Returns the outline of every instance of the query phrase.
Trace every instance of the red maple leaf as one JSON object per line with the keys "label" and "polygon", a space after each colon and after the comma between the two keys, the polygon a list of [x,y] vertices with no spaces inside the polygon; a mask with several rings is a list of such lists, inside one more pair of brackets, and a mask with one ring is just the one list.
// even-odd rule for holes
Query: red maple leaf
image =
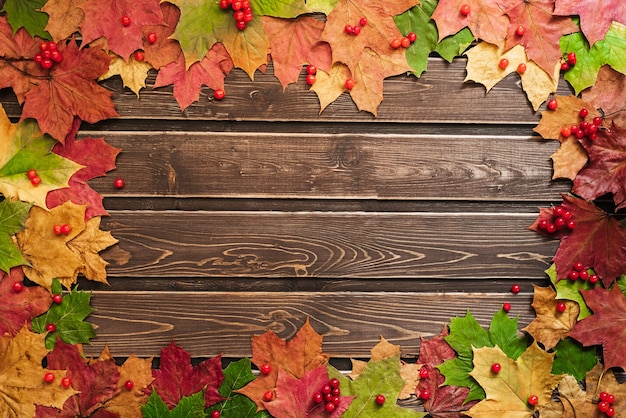
{"label": "red maple leaf", "polygon": [[107,71],[111,57],[98,48],[87,48],[79,49],[76,43],[72,38],[67,45],[61,44],[58,48],[64,57],[62,62],[55,64],[50,70],[49,76],[36,78],[31,78],[32,88],[26,93],[22,116],[22,120],[28,118],[35,118],[39,123],[42,132],[48,133],[62,143],[71,130],[75,115],[91,124],[117,115],[111,97],[112,93],[96,83],[96,79]]}
{"label": "red maple leaf", "polygon": [[603,39],[613,21],[626,24],[626,4],[621,0],[605,0],[601,1],[593,0],[556,0],[555,10],[555,14],[564,16],[579,15],[581,29],[591,46],[599,40]]}
{"label": "red maple leaf", "polygon": [[[578,31],[578,27],[570,17],[554,16],[554,0],[508,0],[504,13],[510,17],[505,47],[508,50],[519,44],[525,47],[528,58],[532,60],[549,74],[553,74],[555,67],[562,56],[559,40],[563,35]],[[526,29],[521,36],[516,33],[517,29],[521,25]]]}
{"label": "red maple leaf", "polygon": [[[88,0],[78,6],[85,12],[85,17],[80,26],[84,44],[88,44],[101,37],[106,37],[108,48],[127,60],[134,51],[141,49],[143,44],[142,29],[143,25],[158,25],[163,23],[163,17],[159,4],[159,0]],[[128,25],[123,24],[123,18],[128,18]]]}
{"label": "red maple leaf", "polygon": [[626,350],[624,350],[624,341],[626,341],[626,298],[617,285],[610,290],[599,288],[588,290],[581,290],[585,302],[594,314],[576,323],[569,336],[579,341],[585,346],[602,345],[605,370],[614,367],[626,368]]}
{"label": "red maple leaf", "polygon": [[48,368],[68,370],[67,375],[71,380],[71,386],[81,392],[69,398],[65,403],[61,412],[54,408],[37,406],[37,418],[89,416],[116,394],[119,371],[114,359],[110,358],[86,361],[78,345],[71,345],[58,340],[54,349],[47,357]]}
{"label": "red maple leaf", "polygon": [[330,70],[331,60],[331,53],[330,46],[325,42],[319,41],[325,25],[322,21],[309,16],[301,16],[295,19],[285,19],[263,16],[261,19],[270,44],[275,76],[280,80],[284,90],[288,84],[297,82],[303,64],[311,64],[326,71]]}
{"label": "red maple leaf", "polygon": [[[181,13],[179,8],[168,2],[162,2],[160,6],[163,17],[163,22],[158,25],[147,25],[142,27],[144,42],[143,47],[145,54],[145,61],[149,63],[157,70],[177,60],[182,51],[179,43],[174,39],[169,38],[175,31]],[[157,40],[153,43],[147,40],[151,33]]]}
{"label": "red maple leaf", "polygon": [[169,346],[161,349],[160,369],[153,371],[154,381],[150,387],[157,392],[170,409],[174,408],[183,397],[190,396],[205,389],[205,408],[223,400],[218,389],[224,379],[221,361],[221,356],[205,360],[196,366],[192,366],[190,354],[172,342]]}
{"label": "red maple leaf", "polygon": [[597,140],[591,141],[585,138],[579,141],[586,150],[589,157],[588,164],[579,171],[578,176],[574,179],[573,192],[586,199],[593,200],[607,193],[612,193],[614,202],[617,210],[626,207],[626,130],[614,124],[608,129],[599,129],[597,133]]}
{"label": "red maple leaf", "polygon": [[[462,29],[468,27],[476,39],[480,39],[496,45],[501,45],[506,37],[509,20],[504,14],[501,6],[502,0],[440,0],[435,10],[432,15],[432,18],[436,23],[439,34],[439,40],[456,33]],[[468,5],[470,9],[469,14],[463,15],[460,10],[463,5]]]}
{"label": "red maple leaf", "polygon": [[24,326],[24,324],[30,324],[33,318],[46,312],[50,307],[52,303],[52,298],[50,294],[47,290],[40,286],[32,287],[24,287],[17,292],[13,287],[15,283],[23,284],[23,271],[21,267],[11,268],[8,275],[4,271],[0,271],[0,298],[4,301],[0,306],[0,335],[9,334],[14,337]]}
{"label": "red maple leaf", "polygon": [[469,388],[449,385],[442,386],[446,378],[440,372],[437,366],[447,360],[455,358],[457,355],[453,348],[444,340],[448,334],[448,330],[446,326],[441,334],[429,340],[421,342],[418,363],[422,365],[421,369],[428,370],[428,378],[421,378],[416,389],[416,393],[426,390],[430,391],[431,395],[428,399],[424,401],[424,409],[434,418],[459,418],[460,412],[468,410],[478,401],[464,402],[469,393]]}
{"label": "red maple leaf", "polygon": [[233,63],[229,55],[224,47],[221,43],[216,43],[202,60],[193,64],[186,70],[184,57],[181,53],[176,62],[169,64],[161,69],[158,74],[154,87],[160,87],[174,84],[174,97],[182,110],[184,110],[192,103],[199,99],[200,91],[202,85],[206,85],[215,90],[224,88],[224,79],[233,67]]}
{"label": "red maple leaf", "polygon": [[626,229],[614,217],[610,216],[591,202],[569,195],[564,195],[562,207],[571,213],[576,226],[573,230],[564,228],[552,234],[539,227],[540,220],[554,221],[553,211],[549,209],[541,209],[539,216],[530,228],[535,231],[552,238],[562,240],[554,257],[557,273],[557,281],[567,278],[575,262],[581,262],[588,268],[593,268],[601,279],[605,287],[609,287],[619,276],[626,273]]}
{"label": "red maple leaf", "polygon": [[105,142],[103,138],[84,138],[80,140],[75,140],[80,124],[80,120],[76,117],[72,129],[63,144],[59,143],[53,147],[53,152],[84,166],[69,179],[69,187],[50,191],[46,197],[46,205],[50,209],[60,205],[67,201],[80,205],[86,204],[85,221],[95,216],[108,215],[102,204],[102,196],[88,185],[87,181],[95,177],[104,176],[106,172],[116,168],[115,161],[121,149],[112,147]]}
{"label": "red maple leaf", "polygon": [[265,407],[272,416],[281,417],[302,417],[321,418],[325,417],[338,418],[346,411],[355,396],[340,396],[340,402],[332,413],[328,413],[324,407],[324,403],[316,403],[314,400],[314,394],[320,391],[323,386],[328,384],[329,378],[328,372],[326,366],[322,365],[305,373],[300,379],[297,379],[290,374],[281,370],[278,371],[275,393],[275,398],[270,402],[265,402]]}

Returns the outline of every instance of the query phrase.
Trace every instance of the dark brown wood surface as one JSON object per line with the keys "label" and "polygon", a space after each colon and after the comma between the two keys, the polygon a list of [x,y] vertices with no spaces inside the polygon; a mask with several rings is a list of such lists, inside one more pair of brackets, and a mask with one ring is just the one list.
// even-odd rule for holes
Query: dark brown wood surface
{"label": "dark brown wood surface", "polygon": [[[121,242],[101,254],[108,262],[110,287],[82,280],[79,287],[92,290],[94,312],[89,320],[97,326],[97,338],[84,351],[94,356],[108,343],[113,356],[152,356],[173,339],[197,358],[221,354],[234,358],[250,355],[250,336],[271,330],[288,339],[309,316],[314,328],[324,335],[324,349],[336,358],[365,357],[381,336],[401,346],[407,358],[418,354],[420,338],[438,334],[450,318],[470,312],[485,325],[504,302],[511,302],[522,327],[532,320],[532,283],[546,284],[545,273],[558,244],[528,230],[540,207],[558,203],[571,184],[565,181],[551,181],[551,156],[558,144],[541,140],[532,131],[540,116],[529,105],[513,74],[486,94],[483,86],[463,82],[465,61],[459,58],[451,64],[432,58],[422,78],[400,76],[385,80],[385,96],[377,117],[358,111],[346,93],[320,114],[318,100],[302,80],[284,90],[271,73],[256,73],[254,82],[237,69],[226,80],[227,99],[213,101],[210,89],[203,89],[200,100],[181,113],[169,88],[153,89],[154,73],[137,99],[116,77],[103,83],[111,89],[120,117],[82,128],[79,136],[103,136],[110,145],[122,148],[117,171],[89,183],[105,197],[104,203],[111,215],[101,224]],[[20,109],[12,93],[3,90],[0,99],[10,117],[19,119]],[[127,182],[123,190],[113,188],[113,178],[120,176]],[[522,283],[523,293],[513,296],[509,290],[512,283]]]}

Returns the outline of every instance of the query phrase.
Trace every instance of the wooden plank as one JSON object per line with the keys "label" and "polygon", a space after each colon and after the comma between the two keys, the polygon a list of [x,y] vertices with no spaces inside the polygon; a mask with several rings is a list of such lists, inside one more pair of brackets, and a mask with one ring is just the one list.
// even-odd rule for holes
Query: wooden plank
{"label": "wooden plank", "polygon": [[512,304],[511,315],[519,316],[519,328],[528,324],[534,317],[531,306],[532,293],[509,294],[455,293],[397,293],[377,292],[373,293],[347,292],[321,293],[291,292],[93,292],[92,303],[95,311],[88,319],[97,326],[97,336],[85,350],[88,355],[97,355],[107,343],[114,357],[122,357],[132,354],[143,356],[158,355],[160,348],[169,344],[173,339],[194,357],[210,357],[221,353],[226,357],[246,357],[251,355],[250,337],[271,330],[283,338],[291,338],[308,317],[315,330],[324,336],[324,350],[335,357],[370,357],[369,351],[383,336],[394,344],[400,344],[405,356],[417,356],[421,336],[426,338],[439,334],[452,317],[465,315],[468,309],[483,326],[487,325],[505,300]]}
{"label": "wooden plank", "polygon": [[[412,76],[395,76],[384,81],[384,100],[379,108],[377,118],[367,112],[360,112],[346,92],[321,113],[318,98],[305,82],[303,72],[298,83],[289,85],[285,91],[274,76],[271,64],[266,74],[256,73],[253,83],[242,70],[234,69],[226,79],[227,98],[221,101],[212,100],[212,90],[203,87],[199,100],[182,112],[173,97],[171,87],[153,88],[156,72],[152,72],[146,81],[147,88],[141,91],[139,99],[134,93],[124,88],[119,76],[110,79],[102,84],[114,92],[113,98],[118,112],[122,118],[190,120],[307,121],[345,122],[356,121],[372,122],[423,123],[486,123],[518,123],[535,125],[539,119],[539,114],[533,110],[519,84],[519,77],[515,74],[510,75],[486,94],[484,86],[473,83],[464,83],[466,59],[458,58],[450,64],[439,58],[431,58],[429,62],[429,68],[419,79]],[[18,117],[22,112],[11,92],[5,90],[0,98],[9,116]],[[558,94],[571,95],[571,90],[562,79]]]}
{"label": "wooden plank", "polygon": [[115,175],[126,179],[126,187],[122,190],[114,189],[110,177],[91,180],[94,188],[108,197],[114,196],[140,198],[154,196],[181,197],[201,197],[342,199],[494,200],[498,201],[559,200],[559,194],[569,191],[569,184],[550,182],[552,167],[548,156],[558,148],[557,142],[530,137],[369,134],[244,133],[210,132],[163,133],[140,132],[89,132],[90,136],[104,136],[111,145],[124,149],[118,159]]}
{"label": "wooden plank", "polygon": [[527,229],[538,215],[530,213],[441,213],[421,212],[411,213],[243,212],[119,211],[103,221],[103,229],[111,230],[120,244],[102,254],[111,264],[107,270],[111,277],[275,277],[364,278],[370,279],[397,278],[438,278],[442,279],[513,278],[542,279],[558,244]]}

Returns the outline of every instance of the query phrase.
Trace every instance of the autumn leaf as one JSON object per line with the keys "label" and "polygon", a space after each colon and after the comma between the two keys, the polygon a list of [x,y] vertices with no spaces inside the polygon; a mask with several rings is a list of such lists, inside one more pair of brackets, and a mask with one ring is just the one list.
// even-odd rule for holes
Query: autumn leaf
{"label": "autumn leaf", "polygon": [[[97,39],[103,37],[107,38],[107,45],[109,49],[119,55],[124,59],[128,59],[135,50],[143,48],[142,25],[158,25],[164,20],[158,0],[87,0],[78,6],[83,10],[85,17],[80,26],[84,44],[88,44]],[[131,22],[126,26],[122,24],[122,16],[127,16]]]}
{"label": "autumn leaf", "polygon": [[144,418],[205,418],[203,393],[199,392],[192,395],[183,397],[177,405],[172,410],[168,409],[168,405],[162,400],[156,392],[153,392],[149,398],[147,403],[142,406],[142,413]]}
{"label": "autumn leaf", "polygon": [[594,103],[594,108],[598,108],[602,109],[605,115],[605,124],[610,124],[611,120],[620,126],[626,126],[626,95],[626,76],[616,71],[606,64],[600,68],[595,84],[582,92],[582,99],[590,103]]}
{"label": "autumn leaf", "polygon": [[141,89],[146,87],[145,81],[149,71],[152,67],[149,63],[135,59],[133,55],[128,61],[116,55],[112,55],[113,58],[109,66],[109,70],[98,79],[99,81],[107,79],[117,75],[121,77],[124,87],[128,87],[132,91],[138,96]]}
{"label": "autumn leaf", "polygon": [[598,358],[596,346],[588,347],[584,347],[577,341],[568,337],[558,342],[554,348],[555,356],[552,371],[553,374],[569,375],[575,376],[577,380],[583,380],[586,373],[592,369],[596,363]]}
{"label": "autumn leaf", "polygon": [[[34,85],[25,95],[25,101],[22,114],[22,120],[29,118],[36,118],[42,131],[49,134],[58,141],[62,142],[71,130],[75,115],[89,123],[94,123],[112,117],[118,116],[111,99],[112,92],[97,84],[95,80],[108,69],[110,58],[107,54],[96,48],[79,48],[74,40],[70,40],[67,45],[62,44],[58,47],[63,56],[63,61],[54,65],[49,71],[49,77],[42,77],[32,81]],[[63,106],[58,105],[63,102]]]}
{"label": "autumn leaf", "polygon": [[[131,354],[118,369],[119,371],[116,394],[110,399],[104,402],[103,409],[110,412],[125,418],[142,418],[142,407],[148,400],[148,395],[145,394],[145,389],[153,382],[152,371],[152,358],[141,359]],[[132,382],[132,388],[128,389],[127,382]]]}
{"label": "autumn leaf", "polygon": [[7,273],[0,271],[0,296],[4,302],[0,305],[0,335],[5,335],[14,336],[26,325],[30,327],[31,321],[48,310],[52,302],[50,293],[40,286],[30,287],[23,287],[20,291],[16,291],[13,287],[15,283],[23,284],[23,272],[21,268],[15,267]]}
{"label": "autumn leaf", "polygon": [[[174,32],[180,18],[180,9],[169,2],[161,2],[160,6],[163,17],[163,21],[158,25],[145,25],[142,29],[145,41],[143,47],[145,54],[145,61],[157,70],[177,60],[179,56],[183,53],[179,43],[174,39],[169,38]],[[146,40],[151,33],[156,37],[156,42],[151,43]]]}
{"label": "autumn leaf", "polygon": [[[366,0],[341,0],[328,16],[321,40],[330,43],[333,62],[340,62],[346,64],[353,74],[357,72],[357,67],[366,51],[369,50],[379,57],[392,56],[399,51],[404,58],[403,51],[393,50],[390,45],[390,40],[394,38],[401,38],[402,35],[395,24],[393,17],[404,12],[417,4],[418,0],[401,0],[383,3]],[[363,17],[367,19],[367,25],[361,28],[361,33],[357,36],[345,34],[345,24],[358,25],[359,19]]]}
{"label": "autumn leaf", "polygon": [[613,0],[598,2],[586,0],[587,1],[573,0],[556,0],[555,5],[554,14],[563,16],[578,15],[580,18],[580,26],[583,33],[591,45],[604,38],[611,25],[614,21],[626,24],[626,10],[620,0]]}
{"label": "autumn leaf", "polygon": [[[13,201],[5,198],[0,204],[0,270],[7,273],[14,267],[27,264],[20,251],[16,246],[12,239],[13,235],[23,230],[25,221],[32,205],[19,201]],[[4,334],[0,330],[0,335]]]}
{"label": "autumn leaf", "polygon": [[1,11],[6,13],[8,21],[12,27],[14,32],[21,28],[25,28],[32,37],[37,36],[46,39],[50,39],[50,34],[44,30],[48,21],[48,15],[38,10],[46,3],[46,0],[6,0]]}
{"label": "autumn leaf", "polygon": [[575,302],[569,301],[562,302],[566,307],[565,311],[561,312],[557,309],[556,293],[552,287],[541,287],[533,284],[534,292],[532,305],[536,314],[536,318],[526,327],[523,330],[527,331],[536,341],[541,343],[548,350],[552,349],[558,342],[566,337],[576,323],[579,312],[578,306]]}
{"label": "autumn leaf", "polygon": [[[553,390],[562,378],[551,373],[554,354],[550,354],[540,348],[534,341],[520,356],[517,360],[510,359],[499,347],[492,347],[474,348],[474,367],[470,375],[477,380],[486,393],[486,398],[464,413],[471,417],[532,418],[536,408],[540,408],[550,402]],[[537,396],[538,400],[536,407],[529,405],[528,398],[532,395]],[[498,373],[492,373],[491,366],[495,363],[499,363],[503,369]]]}
{"label": "autumn leaf", "polygon": [[580,171],[585,165],[588,159],[587,154],[576,138],[572,136],[563,139],[560,146],[550,157],[553,162],[553,174],[552,179],[564,178],[574,180]]}
{"label": "autumn leaf", "polygon": [[[47,349],[52,350],[55,346],[57,341],[57,337],[62,341],[68,344],[89,343],[90,339],[96,336],[95,331],[92,324],[84,321],[90,314],[92,310],[90,306],[91,293],[79,291],[75,287],[72,291],[64,295],[60,304],[53,304],[48,311],[33,319],[33,323],[32,327],[35,332],[42,333],[47,333],[45,343]],[[52,294],[61,294],[62,290],[60,281],[54,280],[52,286]],[[48,324],[54,324],[56,330],[52,332],[46,331]]]}
{"label": "autumn leaf", "polygon": [[[232,59],[234,66],[243,70],[247,73],[251,80],[254,80],[254,74],[257,69],[267,63],[267,56],[270,46],[262,24],[260,19],[255,19],[247,24],[246,29],[242,31],[235,28],[227,30],[220,39]],[[230,19],[230,28],[235,24],[233,19]]]}
{"label": "autumn leaf", "polygon": [[618,287],[614,286],[611,290],[599,288],[581,291],[585,301],[594,314],[578,322],[568,336],[580,341],[585,346],[602,345],[604,365],[605,370],[614,367],[626,368],[626,355],[621,344],[626,336],[626,315],[626,298]]}
{"label": "autumn leaf", "polygon": [[[536,63],[539,67],[558,80],[558,71],[555,75],[555,67],[559,66],[562,56],[559,41],[562,36],[578,31],[578,27],[569,16],[563,17],[554,15],[554,0],[512,0],[507,3],[504,13],[509,16],[511,23],[508,28],[505,50],[509,50],[517,45],[523,46],[529,59]],[[520,25],[524,27],[525,31],[521,36],[515,33]]]}
{"label": "autumn leaf", "polygon": [[252,347],[252,361],[258,368],[267,363],[272,367],[269,374],[260,376],[236,392],[246,395],[254,401],[261,410],[266,409],[263,400],[263,394],[268,390],[275,389],[278,371],[281,370],[290,374],[297,379],[303,377],[306,372],[326,364],[330,355],[322,352],[322,343],[323,337],[314,330],[307,317],[306,322],[298,331],[292,339],[288,341],[280,338],[273,332],[269,331],[259,336],[251,337]]}
{"label": "autumn leaf", "polygon": [[588,281],[578,280],[574,281],[570,280],[557,280],[556,265],[553,263],[546,271],[552,283],[556,290],[556,299],[564,299],[573,301],[577,303],[579,307],[579,314],[576,320],[580,320],[592,314],[584,301],[580,290],[586,290],[594,288],[596,284],[593,284]]}
{"label": "autumn leaf", "polygon": [[58,41],[68,38],[74,33],[79,31],[79,27],[84,18],[84,12],[79,6],[87,0],[47,0],[41,9],[44,12],[50,17],[45,28],[50,34],[53,40]]}
{"label": "autumn leaf", "polygon": [[102,204],[102,196],[91,188],[87,182],[93,178],[103,176],[109,171],[116,168],[115,160],[121,149],[113,147],[106,143],[103,138],[94,138],[88,137],[77,140],[76,135],[80,125],[80,120],[76,118],[71,130],[63,144],[57,143],[51,151],[74,162],[84,166],[69,179],[69,188],[59,189],[49,192],[46,198],[46,204],[48,208],[54,208],[67,201],[80,205],[86,204],[85,221],[95,216],[108,215]]}
{"label": "autumn leaf", "polygon": [[[251,7],[256,17],[257,16],[269,16],[283,18],[295,18],[301,15],[319,10],[315,10],[315,6],[311,0],[307,1],[279,0],[251,0]],[[329,3],[329,7],[337,2],[337,0],[325,0],[325,3]]]}
{"label": "autumn leaf", "polygon": [[[503,2],[496,0],[440,0],[432,16],[433,20],[436,22],[439,33],[439,40],[456,33],[465,27],[469,28],[476,39],[481,39],[489,43],[497,45],[502,44],[506,36],[509,23],[508,17],[504,15],[501,4]],[[466,17],[460,13],[461,6],[467,4],[470,8],[470,12]]]}
{"label": "autumn leaf", "polygon": [[[483,84],[488,91],[512,72],[517,72],[522,81],[522,87],[535,110],[542,104],[551,93],[557,91],[558,83],[559,66],[555,64],[549,72],[545,71],[532,61],[528,60],[523,47],[518,45],[505,52],[495,45],[484,42],[478,44],[464,53],[468,56],[467,67],[467,74],[465,81],[471,80]],[[499,64],[502,59],[508,60],[508,66],[503,70]],[[519,75],[518,67],[522,63],[527,69]]]}
{"label": "autumn leaf", "polygon": [[318,69],[315,82],[311,88],[317,95],[320,103],[320,113],[330,104],[336,100],[341,94],[347,91],[344,86],[345,81],[349,78],[351,78],[351,73],[346,65],[339,63],[334,63],[329,72]]}
{"label": "autumn leaf", "polygon": [[218,390],[224,378],[221,365],[221,356],[205,360],[193,367],[191,363],[191,356],[183,349],[172,342],[166,347],[161,349],[160,368],[153,370],[154,381],[151,386],[151,390],[158,393],[161,399],[167,404],[168,408],[173,409],[184,398],[205,390],[204,397],[204,406],[208,407],[222,400]]}
{"label": "autumn leaf", "polygon": [[[15,337],[5,335],[0,337],[0,415],[9,418],[35,417],[36,405],[61,408],[65,401],[76,393],[72,388],[64,388],[58,382],[66,376],[66,371],[62,369],[55,369],[53,365],[48,364],[49,369],[43,369],[42,362],[48,351],[44,346],[44,336],[30,332],[24,326]],[[46,373],[53,373],[56,382],[50,384],[45,382],[43,378]]]}
{"label": "autumn leaf", "polygon": [[[6,197],[16,197],[25,202],[31,202],[42,208],[46,208],[45,198],[48,192],[68,186],[68,180],[81,166],[50,151],[56,143],[50,136],[42,134],[34,120],[28,120],[12,125],[4,111],[0,106],[0,129],[2,133],[0,141],[0,192]],[[41,181],[39,185],[33,185],[27,174],[29,170],[34,170]]]}

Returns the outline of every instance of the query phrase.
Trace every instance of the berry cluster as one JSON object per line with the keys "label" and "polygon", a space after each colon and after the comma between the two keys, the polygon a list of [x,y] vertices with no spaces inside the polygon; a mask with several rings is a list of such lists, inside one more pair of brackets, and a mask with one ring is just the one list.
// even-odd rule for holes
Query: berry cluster
{"label": "berry cluster", "polygon": [[357,36],[359,35],[361,31],[361,27],[363,27],[367,25],[367,17],[363,17],[359,20],[359,24],[352,25],[348,24],[345,25],[344,30],[345,33],[350,35]]}
{"label": "berry cluster", "polygon": [[592,284],[598,283],[599,279],[598,275],[594,273],[589,274],[590,267],[585,267],[582,262],[579,261],[574,263],[571,269],[568,274],[568,280],[575,281],[579,279],[583,281],[590,280],[588,281]]}
{"label": "berry cluster", "polygon": [[613,417],[615,414],[615,410],[612,406],[615,402],[615,396],[607,392],[601,392],[599,395],[600,401],[598,404],[598,410],[603,413],[608,417]]}
{"label": "berry cluster", "polygon": [[306,68],[306,72],[307,74],[306,78],[306,82],[308,85],[312,85],[316,82],[316,77],[317,69],[315,65],[308,65]]}
{"label": "berry cluster", "polygon": [[417,36],[414,32],[409,32],[405,37],[401,38],[393,38],[390,42],[390,44],[391,48],[396,49],[401,48],[399,47],[408,48],[412,43],[416,42]]}
{"label": "berry cluster", "polygon": [[63,61],[63,56],[61,52],[57,48],[57,43],[45,41],[40,43],[39,47],[40,53],[34,54],[34,61],[40,64],[41,68],[48,69],[52,68],[55,63],[59,63]]}
{"label": "berry cluster", "polygon": [[579,111],[579,115],[582,119],[580,123],[569,126],[564,126],[561,130],[561,135],[566,138],[573,135],[578,139],[586,138],[594,142],[597,138],[597,131],[601,127],[603,120],[599,115],[592,118],[591,122],[584,120],[589,114],[589,110],[585,108],[581,108]]}
{"label": "berry cluster", "polygon": [[575,52],[569,52],[563,59],[562,63],[561,64],[561,70],[565,72],[566,71],[568,71],[571,67],[575,65],[577,61],[577,57]]}
{"label": "berry cluster", "polygon": [[323,404],[326,411],[332,413],[337,407],[341,401],[340,397],[341,393],[340,386],[340,381],[336,378],[332,378],[317,392],[313,396],[313,400],[317,406]]}
{"label": "berry cluster", "polygon": [[220,0],[219,5],[222,10],[226,10],[230,8],[234,12],[233,16],[236,23],[236,27],[241,31],[245,29],[248,23],[252,21],[254,17],[252,12],[250,0]]}
{"label": "berry cluster", "polygon": [[559,205],[552,209],[553,216],[551,222],[546,219],[541,219],[538,223],[538,228],[546,231],[546,232],[551,233],[567,228],[568,230],[572,230],[576,228],[576,224],[572,217],[572,213]]}
{"label": "berry cluster", "polygon": [[38,175],[37,171],[33,169],[29,170],[28,170],[26,174],[30,181],[33,186],[37,186],[41,183],[41,179]]}
{"label": "berry cluster", "polygon": [[68,235],[71,231],[71,226],[68,224],[55,224],[53,227],[53,231],[55,235]]}

